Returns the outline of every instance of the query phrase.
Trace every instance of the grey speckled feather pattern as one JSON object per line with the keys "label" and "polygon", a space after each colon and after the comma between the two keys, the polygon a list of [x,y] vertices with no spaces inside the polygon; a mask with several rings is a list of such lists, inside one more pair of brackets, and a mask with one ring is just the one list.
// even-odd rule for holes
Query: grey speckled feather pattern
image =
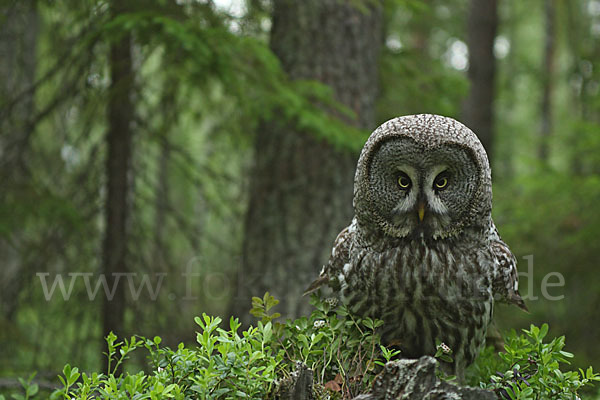
{"label": "grey speckled feather pattern", "polygon": [[[485,150],[474,133],[457,120],[436,115],[422,114],[395,118],[384,123],[371,134],[360,155],[354,182],[354,220],[336,238],[330,259],[315,282],[309,288],[309,292],[324,284],[328,284],[357,315],[379,318],[385,321],[381,331],[383,341],[398,346],[406,358],[435,354],[436,340],[446,343],[453,351],[454,363],[449,370],[461,377],[465,367],[473,361],[484,342],[487,328],[492,319],[495,300],[526,308],[518,292],[518,278],[515,258],[500,237],[491,218],[492,200],[491,172]],[[419,217],[419,207],[424,213]]]}

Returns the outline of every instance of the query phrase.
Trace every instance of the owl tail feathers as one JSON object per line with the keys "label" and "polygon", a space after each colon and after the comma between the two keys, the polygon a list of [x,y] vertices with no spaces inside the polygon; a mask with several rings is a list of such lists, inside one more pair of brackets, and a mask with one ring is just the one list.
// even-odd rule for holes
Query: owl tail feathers
{"label": "owl tail feathers", "polygon": [[313,281],[305,290],[302,296],[306,296],[318,290],[323,284],[327,284],[329,281],[329,277],[325,274],[321,274],[318,278]]}
{"label": "owl tail feathers", "polygon": [[509,301],[510,303],[515,305],[524,311],[528,313],[529,313],[528,307],[526,305],[520,294],[517,292],[515,292],[511,294]]}

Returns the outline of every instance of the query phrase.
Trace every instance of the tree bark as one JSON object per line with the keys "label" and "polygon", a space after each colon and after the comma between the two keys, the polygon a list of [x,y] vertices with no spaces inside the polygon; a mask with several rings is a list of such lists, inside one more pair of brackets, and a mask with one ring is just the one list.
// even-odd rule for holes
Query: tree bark
{"label": "tree bark", "polygon": [[[127,225],[129,214],[128,196],[130,189],[129,178],[131,167],[132,141],[132,122],[134,118],[133,89],[133,75],[131,46],[132,40],[131,35],[128,31],[116,41],[111,43],[109,56],[111,84],[108,105],[108,130],[106,138],[108,152],[106,162],[106,171],[105,228],[103,247],[103,262],[102,271],[110,289],[114,291],[114,296],[103,296],[102,323],[103,337],[112,331],[118,336],[123,336],[124,315],[126,303],[124,282],[119,280],[127,271]],[[114,16],[124,11],[121,3],[117,0],[112,3]]]}
{"label": "tree bark", "polygon": [[[32,87],[34,83],[37,63],[36,53],[39,21],[36,2],[32,0],[25,0],[17,2],[6,2],[0,8],[0,86],[0,106],[5,106],[14,98]],[[27,175],[24,165],[23,155],[29,147],[27,131],[30,119],[35,109],[34,99],[35,92],[31,91],[12,107],[6,118],[0,119],[0,181],[3,187],[3,195],[8,192],[8,187],[17,186],[23,188]],[[18,306],[19,294],[23,285],[30,277],[30,268],[16,249],[4,239],[0,238],[0,258],[4,266],[0,270],[0,314],[4,315],[7,321],[12,321]],[[14,244],[25,234],[20,230],[14,230],[11,234]]]}
{"label": "tree bark", "polygon": [[467,28],[469,55],[469,63],[468,76],[471,84],[469,94],[464,104],[463,113],[463,122],[477,134],[487,152],[490,162],[493,160],[493,110],[495,67],[494,44],[498,21],[497,0],[471,0]]}
{"label": "tree bark", "polygon": [[[256,135],[254,168],[251,176],[249,208],[246,215],[241,272],[238,276],[238,292],[231,311],[247,323],[250,319],[248,314],[251,296],[261,296],[267,290],[282,302],[278,310],[288,317],[295,317],[307,311],[307,303],[301,296],[304,289],[318,274],[328,255],[337,233],[350,222],[352,214],[353,177],[357,155],[335,149],[328,143],[279,120],[272,120],[262,124]],[[378,56],[382,39],[382,21],[380,5],[362,11],[352,5],[353,1],[323,0],[275,0],[271,38],[271,48],[280,60],[283,68],[292,79],[310,79],[319,81],[332,87],[336,99],[354,111],[357,117],[352,123],[356,127],[374,129],[374,106],[377,90]]]}
{"label": "tree bark", "polygon": [[[518,49],[522,44],[518,42],[518,22],[516,21],[519,11],[513,7],[506,7],[503,17],[503,27],[506,36],[510,44],[510,48],[502,67],[502,73],[497,75],[502,76],[502,88],[504,100],[504,117],[501,124],[496,125],[496,129],[509,126],[514,123],[512,120],[517,111],[521,106],[518,100],[517,84],[513,78],[519,71]],[[515,135],[504,135],[498,143],[502,143],[502,148],[496,147],[496,155],[497,161],[494,166],[494,178],[496,182],[503,180],[509,182],[515,178],[515,152],[517,145]]]}
{"label": "tree bark", "polygon": [[169,74],[164,84],[161,101],[161,107],[163,114],[160,130],[164,136],[160,138],[158,159],[157,162],[158,166],[156,194],[154,226],[154,255],[155,259],[159,264],[163,263],[166,258],[167,246],[165,242],[165,226],[170,202],[169,195],[170,191],[169,168],[171,161],[171,150],[168,144],[168,136],[171,132],[171,128],[177,124],[177,113],[176,109],[177,99],[177,79],[171,74]]}
{"label": "tree bark", "polygon": [[438,380],[435,371],[437,362],[433,357],[424,356],[419,359],[405,359],[388,362],[385,366],[384,371],[376,377],[371,392],[366,395],[357,396],[354,400],[382,400],[409,399],[413,400],[440,399],[485,400],[494,400],[498,397],[492,392],[478,388],[462,387]]}
{"label": "tree bark", "polygon": [[[352,400],[388,400],[405,399],[418,400],[451,399],[474,400],[493,400],[498,399],[494,392],[478,388],[464,387],[441,381],[436,375],[436,368],[437,362],[433,357],[424,356],[418,359],[405,359],[388,362],[381,373],[376,376],[369,394],[359,395]],[[309,369],[303,363],[298,363],[294,372],[288,377],[280,381],[273,397],[278,400],[311,400],[315,399],[313,384],[313,371]]]}
{"label": "tree bark", "polygon": [[543,92],[541,106],[541,117],[540,140],[538,151],[540,161],[544,163],[549,159],[549,142],[552,132],[552,100],[553,86],[555,37],[555,7],[554,0],[545,0],[545,31],[544,54],[542,69]]}
{"label": "tree bark", "polygon": [[[33,86],[37,62],[36,53],[38,30],[38,16],[36,2],[32,0],[25,0],[11,3],[0,6],[0,71],[2,78],[0,82],[0,105],[5,105],[11,99]],[[0,120],[0,125],[3,133],[0,144],[7,138],[13,139],[25,136],[25,126],[34,109],[34,96],[33,92],[24,97],[12,108],[6,119]],[[21,152],[1,153],[2,164],[6,162],[5,158],[22,153]]]}

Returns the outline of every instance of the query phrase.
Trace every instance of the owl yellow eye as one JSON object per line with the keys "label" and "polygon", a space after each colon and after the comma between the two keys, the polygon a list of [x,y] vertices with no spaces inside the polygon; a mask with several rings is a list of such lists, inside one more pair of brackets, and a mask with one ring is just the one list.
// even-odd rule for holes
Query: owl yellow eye
{"label": "owl yellow eye", "polygon": [[446,175],[445,174],[441,174],[437,176],[434,182],[434,189],[438,190],[442,190],[446,188],[448,184],[448,179]]}
{"label": "owl yellow eye", "polygon": [[400,188],[400,189],[404,190],[408,190],[409,189],[411,185],[411,181],[409,177],[403,173],[399,175],[397,181]]}

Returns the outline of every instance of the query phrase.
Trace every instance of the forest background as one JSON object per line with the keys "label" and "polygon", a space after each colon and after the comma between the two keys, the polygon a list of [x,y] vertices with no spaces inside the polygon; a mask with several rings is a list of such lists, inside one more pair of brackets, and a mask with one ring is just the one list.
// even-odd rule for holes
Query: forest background
{"label": "forest background", "polygon": [[577,355],[574,365],[600,367],[600,277],[598,270],[600,223],[600,0],[302,0],[197,0],[1,0],[0,11],[0,376],[9,379],[38,371],[38,379],[53,380],[66,362],[87,370],[100,369],[105,334],[161,336],[166,345],[195,341],[193,317],[203,312],[226,317],[232,314],[251,324],[250,298],[269,291],[280,300],[279,311],[290,318],[308,312],[307,301],[299,296],[325,263],[335,236],[351,219],[352,178],[359,150],[371,131],[390,117],[416,113],[435,113],[457,118],[478,133],[490,156],[494,175],[494,220],[519,261],[522,289],[530,315],[501,306],[496,309],[496,325],[502,330],[549,322],[552,336],[567,335],[567,349]]}

